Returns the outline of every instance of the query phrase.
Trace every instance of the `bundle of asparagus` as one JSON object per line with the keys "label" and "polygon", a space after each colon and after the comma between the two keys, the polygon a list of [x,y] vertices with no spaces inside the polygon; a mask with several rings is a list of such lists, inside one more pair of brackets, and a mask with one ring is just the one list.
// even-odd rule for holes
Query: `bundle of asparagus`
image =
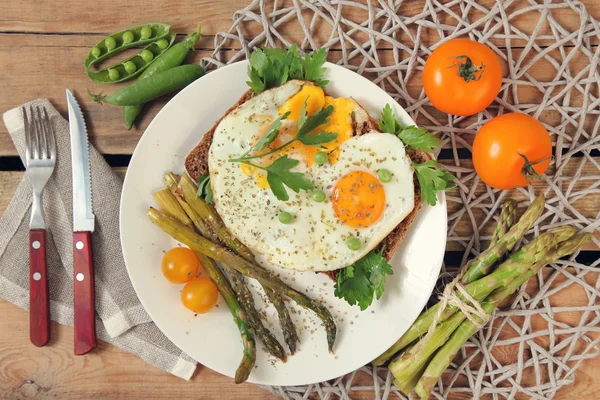
{"label": "bundle of asparagus", "polygon": [[[284,301],[284,297],[294,300],[297,304],[314,312],[323,321],[327,334],[328,349],[332,351],[336,336],[336,324],[327,308],[290,287],[267,270],[255,263],[253,253],[228,231],[215,209],[197,195],[197,186],[186,173],[180,178],[171,172],[164,176],[167,188],[155,193],[154,197],[162,211],[150,207],[147,214],[150,220],[174,238],[196,252],[209,277],[214,281],[230,310],[241,335],[244,348],[242,360],[236,372],[235,383],[241,383],[247,379],[254,365],[256,357],[255,336],[261,340],[269,353],[283,361],[287,359],[285,350],[272,333],[265,327],[255,306],[252,294],[247,286],[246,277],[254,278],[261,284],[268,298],[276,308],[284,338],[292,355],[295,351],[298,340],[296,329]],[[217,265],[215,261],[221,262],[222,269]]]}
{"label": "bundle of asparagus", "polygon": [[[451,285],[463,285],[462,290],[446,291],[441,301],[421,314],[409,329],[390,349],[373,361],[373,365],[382,365],[397,353],[402,352],[388,365],[399,389],[406,394],[414,390],[422,398],[428,398],[434,386],[462,346],[486,321],[500,303],[512,294],[524,283],[546,265],[578,250],[591,237],[589,233],[577,233],[576,227],[564,226],[551,229],[510,254],[515,245],[534,224],[544,210],[544,197],[539,195],[516,223],[516,205],[511,200],[504,204],[490,247],[463,267],[463,271]],[[476,302],[474,312],[470,312],[467,307],[461,307],[462,303]],[[448,304],[448,295],[458,301]]]}

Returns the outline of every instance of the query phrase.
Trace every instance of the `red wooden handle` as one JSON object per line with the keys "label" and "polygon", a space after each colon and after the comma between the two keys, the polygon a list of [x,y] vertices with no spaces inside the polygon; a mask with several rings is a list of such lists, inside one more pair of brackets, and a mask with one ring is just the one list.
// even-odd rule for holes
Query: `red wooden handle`
{"label": "red wooden handle", "polygon": [[94,281],[91,240],[91,232],[74,232],[73,236],[74,248],[73,258],[74,286],[74,352],[77,356],[85,354],[97,346],[95,327],[95,306]]}
{"label": "red wooden handle", "polygon": [[29,234],[30,270],[30,339],[33,344],[38,347],[43,346],[49,341],[50,334],[49,323],[49,304],[46,257],[46,230],[31,230]]}

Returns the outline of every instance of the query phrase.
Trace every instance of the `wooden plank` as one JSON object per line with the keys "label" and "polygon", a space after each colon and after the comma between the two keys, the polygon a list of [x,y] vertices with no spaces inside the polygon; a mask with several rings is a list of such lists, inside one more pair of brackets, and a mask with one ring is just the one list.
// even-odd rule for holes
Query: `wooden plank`
{"label": "wooden plank", "polygon": [[[448,214],[450,218],[449,225],[454,227],[456,217],[459,221],[454,228],[454,233],[461,237],[462,241],[448,241],[447,246],[447,251],[463,251],[463,244],[472,238],[473,226],[466,213],[460,216],[455,216],[462,208],[462,204],[458,199],[458,193],[455,189],[447,192]],[[0,214],[4,212],[18,185],[23,176],[24,172],[12,172],[0,171]],[[600,201],[600,193],[587,195],[571,204],[586,218],[596,218]],[[482,208],[474,207],[473,212],[476,221],[479,225],[488,213]],[[495,224],[492,219],[481,230],[481,235],[490,236],[493,232]],[[586,163],[582,173],[589,175],[593,174],[598,175],[599,171],[590,163]],[[594,181],[588,180],[579,182],[573,189],[574,193],[586,188]],[[578,162],[571,162],[565,168],[565,174],[569,177],[578,167]],[[534,184],[534,193],[540,193],[545,187],[545,183],[537,180]],[[591,240],[584,246],[584,250],[600,250]],[[479,196],[485,193],[485,186],[481,183],[476,188],[475,195]],[[520,201],[526,198],[516,191],[512,191],[510,196]],[[124,176],[126,168],[114,168],[119,176]],[[566,177],[560,184],[565,188],[570,183]],[[596,238],[600,241],[600,233],[597,229],[594,233]],[[462,164],[467,168],[470,164],[464,159]],[[595,160],[600,163],[600,157]]]}
{"label": "wooden plank", "polygon": [[[66,116],[65,88],[70,88],[78,98],[87,121],[91,141],[102,153],[115,154],[131,154],[144,130],[155,115],[171,97],[166,96],[153,102],[147,107],[137,127],[128,132],[122,121],[121,108],[108,105],[101,106],[94,103],[85,93],[86,87],[95,92],[110,92],[127,84],[104,85],[96,84],[88,79],[83,70],[82,62],[88,50],[98,39],[99,35],[40,35],[18,34],[0,35],[0,70],[4,72],[0,77],[0,113],[33,99],[44,97],[49,98],[62,114]],[[528,72],[542,82],[552,81],[556,72],[548,62],[540,61],[529,68]],[[4,125],[0,123],[0,156],[15,155],[15,150]],[[539,100],[539,91],[531,85],[519,88],[520,103],[536,104]],[[205,38],[200,42],[201,50],[191,53],[188,61],[194,63],[211,54],[209,39]],[[407,90],[412,99],[417,99],[422,89],[420,74],[417,70],[413,78],[409,80]],[[570,65],[574,75],[590,64],[584,56],[575,56]],[[547,111],[539,118],[553,127],[560,119],[559,111]],[[474,116],[454,125],[459,128],[469,127],[474,133],[478,126]],[[381,51],[379,55],[381,62],[387,65],[394,65],[392,51]],[[582,103],[582,93],[573,89],[570,102],[575,106]],[[441,121],[448,117],[431,107],[424,107],[425,111]],[[586,129],[591,130],[599,115],[591,113],[586,117]],[[328,57],[333,63],[341,59],[341,52],[333,50]],[[471,146],[473,135],[461,135],[466,145]],[[432,122],[422,117],[417,119],[417,123],[428,127]],[[576,129],[570,125],[563,130],[554,129],[571,135]],[[512,52],[514,60],[518,58],[523,50],[515,48]],[[562,60],[556,49],[549,53],[554,59]],[[401,102],[403,106],[410,106],[414,100],[408,99]],[[373,79],[377,76],[373,73],[365,73],[367,77]],[[497,105],[491,105],[491,113]],[[508,68],[504,62],[505,75]],[[351,63],[355,65],[359,62],[355,60]],[[397,83],[397,75],[392,78]]]}
{"label": "wooden plank", "polygon": [[[198,398],[209,400],[222,400],[226,388],[226,399],[239,400],[275,400],[280,398],[252,384],[235,385],[232,379],[199,365],[190,383],[151,366],[132,354],[99,340],[97,349],[84,356],[73,356],[73,328],[55,323],[51,323],[51,339],[48,345],[40,348],[34,347],[29,341],[29,319],[28,312],[0,299],[0,311],[4,327],[0,331],[0,388],[0,398],[13,400],[30,398],[43,399],[87,399],[96,398],[105,400],[129,398],[134,399],[171,399]],[[10,330],[6,325],[10,320]]]}
{"label": "wooden plank", "polygon": [[[98,348],[88,355],[77,357],[72,356],[72,328],[51,323],[51,341],[48,346],[37,348],[28,342],[28,312],[0,299],[0,314],[4,325],[10,320],[10,329],[0,329],[0,374],[5,378],[0,381],[0,398],[13,400],[30,398],[43,399],[88,399],[94,397],[107,400],[127,398],[164,399],[199,398],[208,400],[225,398],[233,400],[252,399],[274,400],[279,398],[251,384],[235,385],[232,380],[200,365],[189,383],[150,366],[135,356],[101,341]],[[591,398],[590,394],[600,385],[600,359],[583,361],[575,376],[575,385],[566,386],[554,399]],[[588,298],[580,287],[572,286],[551,297],[551,305],[586,304]],[[515,362],[516,346],[503,346],[495,349],[493,354],[502,363]],[[577,326],[581,313],[561,313],[554,315],[556,319],[573,326]],[[372,385],[373,378],[362,373],[357,373],[353,386]],[[373,399],[370,391],[355,391],[350,394],[352,399],[361,400]],[[547,323],[542,318],[533,318],[532,323],[532,332],[546,328]],[[516,335],[511,329],[505,328],[501,336],[502,341]],[[449,400],[470,399],[465,393],[449,396]],[[525,371],[524,380],[534,379],[532,371]],[[552,286],[560,285],[566,278],[559,277]],[[535,290],[535,285],[532,280],[528,289]],[[447,382],[451,377],[447,374],[442,378]]]}
{"label": "wooden plank", "polygon": [[[244,0],[223,1],[202,0],[168,3],[158,0],[148,0],[143,8],[133,7],[127,0],[115,0],[99,3],[82,3],[76,0],[61,1],[61,7],[55,7],[52,2],[16,2],[9,0],[0,0],[0,8],[3,12],[0,28],[0,33],[6,32],[13,33],[108,34],[132,26],[153,22],[170,23],[176,32],[194,31],[198,23],[203,24],[203,31],[211,37],[216,33],[230,28],[235,11],[243,8],[251,2]],[[551,45],[556,41],[546,18],[540,22],[541,14],[535,11],[513,16],[509,23],[525,34],[532,34],[539,24],[538,37],[552,36],[548,39],[538,39],[541,45]],[[434,6],[438,11],[438,23],[450,26],[457,26],[457,17],[466,13],[459,1],[444,0]],[[579,10],[570,8],[563,4],[561,8],[552,9],[551,15],[570,32],[576,32],[582,23]],[[495,0],[478,1],[478,6],[469,10],[469,21],[479,29],[485,28],[488,10],[498,6]],[[369,15],[365,0],[361,0],[358,7],[344,6],[344,17],[357,24],[365,23]],[[291,40],[301,42],[305,35],[294,15],[290,23],[282,24],[279,29]],[[397,14],[408,19],[425,12],[423,2],[402,2]],[[331,35],[331,25],[321,20],[314,25],[312,34],[319,43],[325,43]],[[439,40],[439,30],[424,25],[421,30],[420,42],[427,46],[434,44]],[[588,13],[596,19],[600,19],[600,3],[589,0],[586,5]],[[508,15],[531,5],[527,2],[510,2],[505,11]],[[249,22],[244,28],[250,37],[262,31],[262,24]],[[511,46],[523,47],[527,42],[511,31]],[[408,42],[412,38],[401,29],[397,34],[397,41]],[[353,39],[362,44],[369,40],[365,34],[354,34]],[[506,47],[506,39],[492,37],[491,42],[501,47]],[[278,10],[284,9],[293,4],[291,0],[278,1]],[[307,10],[303,15],[306,23],[310,26],[313,13]],[[372,29],[384,30],[383,21],[376,20]],[[413,23],[409,30],[412,37],[416,37],[418,27]],[[600,43],[599,37],[591,36],[593,43]],[[267,3],[265,10],[270,13],[273,6]],[[496,33],[506,33],[501,25]],[[65,10],[77,10],[77,12],[65,12]],[[462,26],[466,32],[470,30]],[[344,26],[348,31],[350,26]]]}

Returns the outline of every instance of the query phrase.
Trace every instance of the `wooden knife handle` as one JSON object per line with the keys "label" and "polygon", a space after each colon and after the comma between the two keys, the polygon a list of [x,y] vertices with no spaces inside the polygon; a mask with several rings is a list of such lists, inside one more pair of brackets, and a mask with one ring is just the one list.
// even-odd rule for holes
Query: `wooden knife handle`
{"label": "wooden knife handle", "polygon": [[36,346],[40,347],[45,345],[49,340],[50,335],[49,322],[49,303],[46,256],[46,230],[31,230],[29,233],[30,275],[30,341]]}
{"label": "wooden knife handle", "polygon": [[74,297],[74,351],[75,355],[81,355],[85,354],[97,346],[95,327],[95,305],[94,282],[91,236],[91,232],[73,232],[74,251],[73,255]]}

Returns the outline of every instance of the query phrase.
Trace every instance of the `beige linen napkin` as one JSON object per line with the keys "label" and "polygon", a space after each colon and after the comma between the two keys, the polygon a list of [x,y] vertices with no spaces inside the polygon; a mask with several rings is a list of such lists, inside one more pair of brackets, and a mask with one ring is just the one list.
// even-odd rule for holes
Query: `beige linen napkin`
{"label": "beige linen napkin", "polygon": [[[99,338],[137,355],[149,364],[188,380],[196,369],[196,362],[168,340],[151,320],[138,299],[129,279],[122,254],[119,233],[119,205],[122,186],[122,180],[116,176],[96,149],[90,146],[90,157],[94,211],[96,219],[95,231],[92,236],[96,291],[97,333]],[[36,100],[24,106],[45,106],[55,130],[58,154],[55,170],[45,189],[43,203],[48,234],[47,239],[47,258],[49,282],[51,319],[65,325],[73,325],[72,242],[72,185],[69,130],[68,123],[47,100]],[[24,309],[29,309],[29,283],[28,228],[32,199],[30,182],[25,175],[7,209],[0,219],[0,297]],[[25,150],[22,110],[17,108],[4,113],[3,119],[18,152],[23,160]]]}

